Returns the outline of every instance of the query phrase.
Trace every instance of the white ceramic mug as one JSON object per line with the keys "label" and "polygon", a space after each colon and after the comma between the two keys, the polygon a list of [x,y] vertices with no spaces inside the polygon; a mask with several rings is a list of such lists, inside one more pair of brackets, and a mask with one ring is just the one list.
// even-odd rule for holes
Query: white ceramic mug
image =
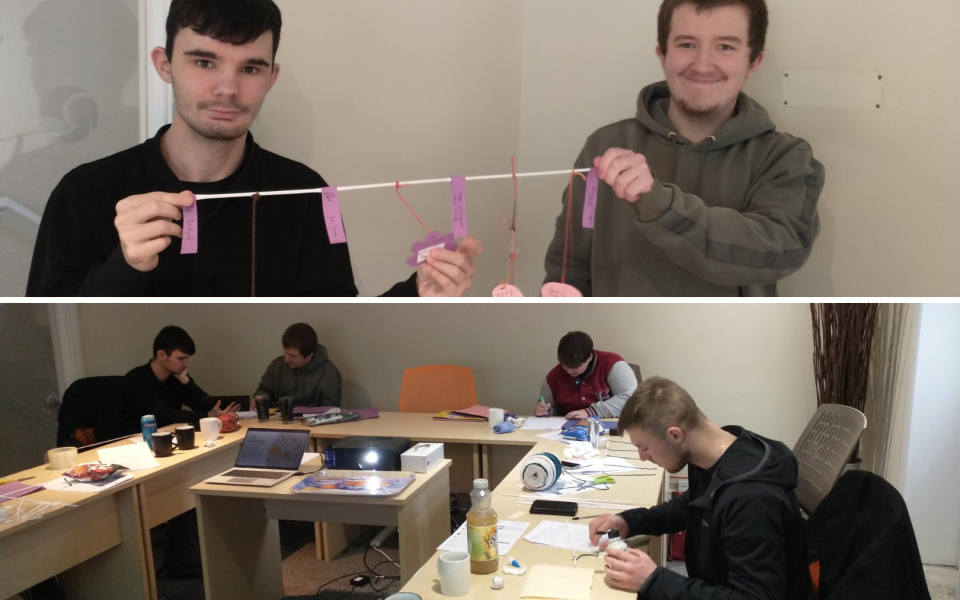
{"label": "white ceramic mug", "polygon": [[212,418],[211,417],[199,419],[201,434],[205,442],[205,446],[213,446],[219,435],[222,425],[221,421],[217,418]]}
{"label": "white ceramic mug", "polygon": [[439,556],[437,566],[441,584],[441,592],[444,596],[459,597],[469,594],[471,581],[470,564],[470,557],[468,553],[457,551],[448,551]]}
{"label": "white ceramic mug", "polygon": [[489,424],[491,428],[503,423],[504,419],[504,410],[499,408],[491,408],[489,411]]}

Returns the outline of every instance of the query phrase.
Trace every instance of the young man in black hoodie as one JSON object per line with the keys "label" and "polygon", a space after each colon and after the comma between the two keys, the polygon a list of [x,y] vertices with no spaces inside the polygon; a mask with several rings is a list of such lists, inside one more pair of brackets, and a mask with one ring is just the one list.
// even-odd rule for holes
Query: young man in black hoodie
{"label": "young man in black hoodie", "polygon": [[797,462],[791,451],[782,443],[767,439],[736,426],[719,427],[708,420],[681,386],[664,378],[654,377],[643,382],[625,405],[618,422],[619,430],[627,432],[641,459],[652,461],[673,474],[688,466],[689,491],[653,508],[628,510],[618,515],[604,515],[589,522],[591,541],[596,545],[604,531],[617,530],[623,538],[641,534],[658,535],[686,531],[685,555],[689,578],[655,565],[650,557],[637,550],[610,550],[606,558],[607,572],[614,586],[637,592],[643,600],[703,599],[726,600],[808,600],[812,597],[802,516],[793,491],[797,483]]}
{"label": "young man in black hoodie", "polygon": [[[158,428],[177,423],[190,423],[199,429],[199,419],[206,417],[217,417],[225,413],[236,413],[240,407],[236,402],[222,408],[220,400],[207,400],[207,395],[188,374],[190,356],[195,353],[195,344],[185,330],[176,326],[166,326],[157,334],[153,346],[153,356],[149,362],[133,369],[125,375],[124,392],[126,403],[125,431],[137,431],[139,427],[139,418],[147,413],[156,417]],[[192,410],[183,410],[185,405]]]}
{"label": "young man in black hoodie", "polygon": [[[280,72],[275,60],[280,38],[281,13],[272,0],[173,0],[168,17],[166,48],[155,48],[150,55],[159,77],[174,87],[175,119],[144,144],[80,167],[67,174],[51,195],[42,219],[28,281],[28,296],[357,296],[347,244],[330,244],[319,194],[209,200],[195,204],[194,194],[327,188],[322,176],[304,165],[261,149],[248,131]],[[473,258],[482,250],[479,241],[465,237],[458,252],[435,248],[415,274],[386,293],[392,296],[459,296],[470,287],[474,273]],[[198,221],[196,253],[181,254],[183,210],[193,206]]]}

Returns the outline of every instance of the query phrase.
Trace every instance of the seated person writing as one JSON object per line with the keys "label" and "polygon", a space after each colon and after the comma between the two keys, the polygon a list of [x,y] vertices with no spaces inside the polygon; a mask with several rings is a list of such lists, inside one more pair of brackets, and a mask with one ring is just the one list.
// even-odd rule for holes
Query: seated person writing
{"label": "seated person writing", "polygon": [[616,587],[638,593],[643,600],[704,599],[749,600],[805,600],[812,598],[803,521],[794,490],[797,485],[798,467],[793,453],[782,443],[761,437],[738,426],[719,427],[707,419],[684,389],[673,382],[656,376],[642,383],[624,406],[618,425],[638,450],[640,459],[651,461],[673,474],[688,466],[689,491],[651,509],[641,508],[595,518],[588,524],[592,544],[597,545],[603,532],[616,529],[623,538],[642,534],[659,535],[686,531],[685,554],[689,578],[655,564],[647,554],[635,549],[611,549],[605,558],[608,577]]}
{"label": "seated person writing", "polygon": [[541,387],[541,398],[535,409],[535,416],[547,416],[553,414],[579,419],[589,416],[607,417],[618,417],[624,404],[637,387],[637,379],[629,365],[618,354],[594,350],[592,339],[584,332],[571,332],[561,338],[557,353],[559,364],[548,373]]}

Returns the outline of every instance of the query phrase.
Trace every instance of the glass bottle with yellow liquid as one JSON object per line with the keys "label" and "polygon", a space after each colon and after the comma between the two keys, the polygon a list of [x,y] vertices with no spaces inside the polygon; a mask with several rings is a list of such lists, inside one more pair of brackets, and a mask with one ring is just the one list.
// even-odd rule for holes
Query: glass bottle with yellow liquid
{"label": "glass bottle with yellow liquid", "polygon": [[489,574],[497,571],[499,558],[497,536],[497,514],[491,507],[492,498],[487,479],[475,479],[474,488],[470,495],[472,508],[467,514],[466,518],[471,570],[473,574]]}

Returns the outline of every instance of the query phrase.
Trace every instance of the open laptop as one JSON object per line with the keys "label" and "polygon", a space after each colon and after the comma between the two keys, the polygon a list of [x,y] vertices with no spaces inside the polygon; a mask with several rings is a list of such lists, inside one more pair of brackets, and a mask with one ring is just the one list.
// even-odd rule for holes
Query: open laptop
{"label": "open laptop", "polygon": [[233,468],[208,479],[205,483],[213,483],[262,487],[270,487],[293,476],[299,468],[310,437],[310,430],[268,429],[248,429]]}

